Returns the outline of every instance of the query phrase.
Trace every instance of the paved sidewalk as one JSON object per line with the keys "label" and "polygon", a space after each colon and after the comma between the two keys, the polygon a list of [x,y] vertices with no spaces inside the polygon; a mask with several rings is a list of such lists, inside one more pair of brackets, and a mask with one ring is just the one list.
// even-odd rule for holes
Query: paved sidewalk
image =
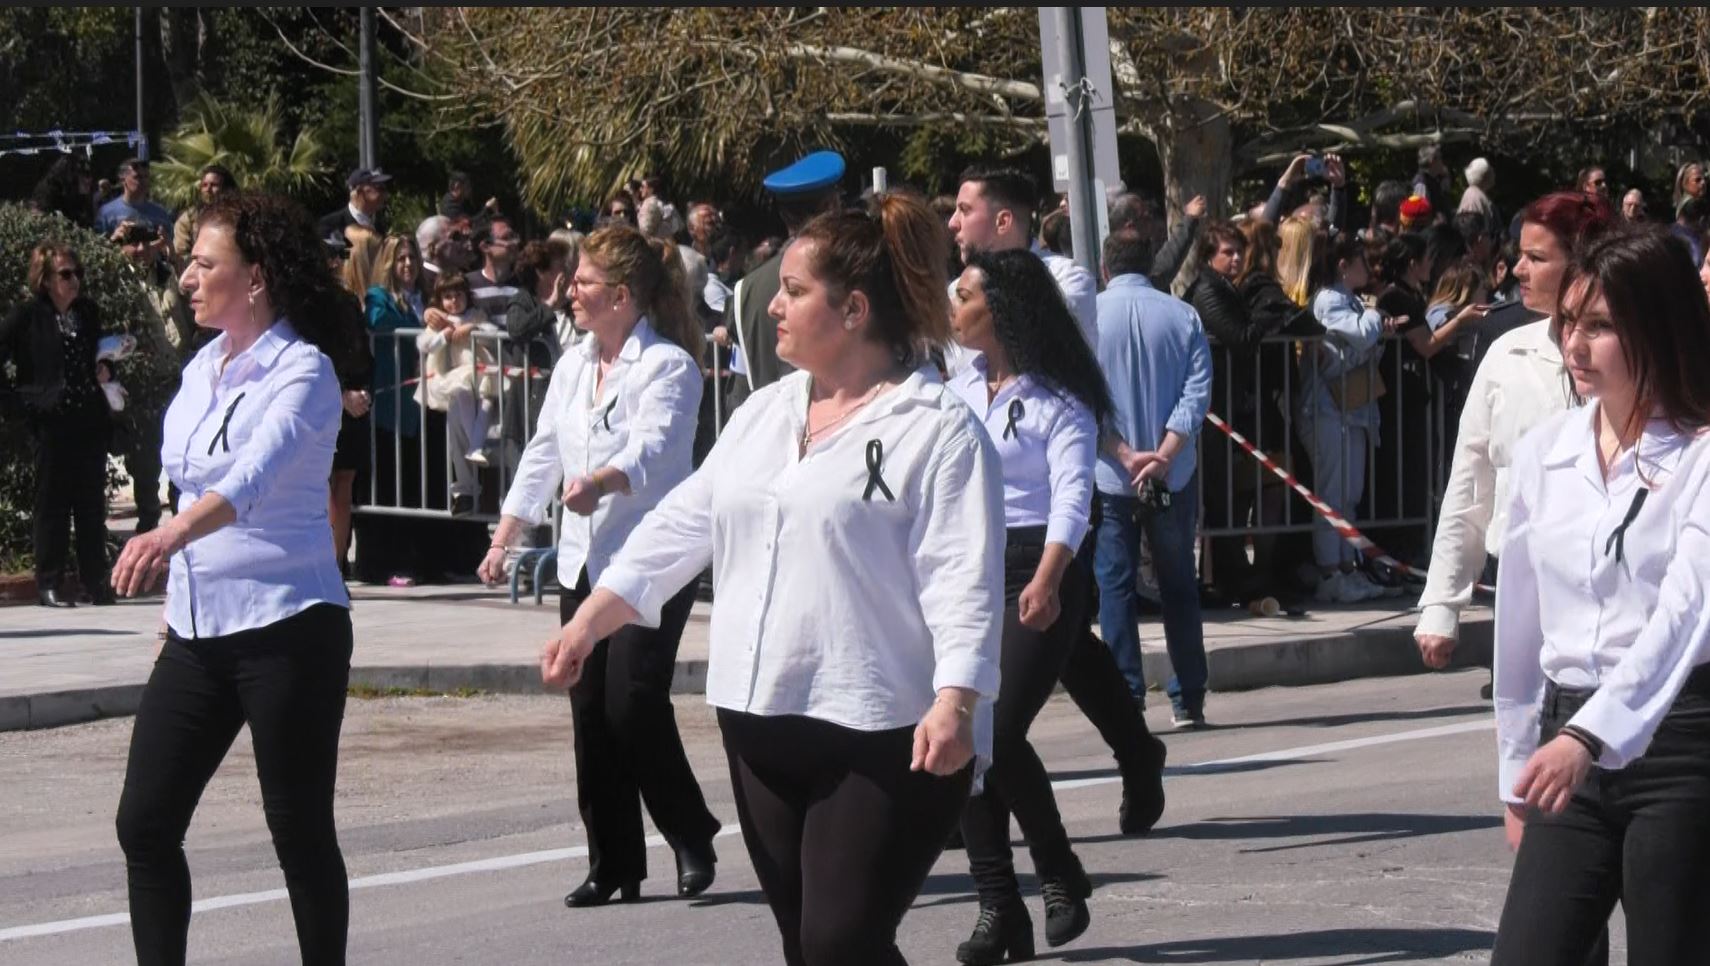
{"label": "paved sidewalk", "polygon": [[[555,597],[538,607],[527,597],[512,606],[504,593],[475,585],[409,588],[354,585],[356,642],[352,682],[372,687],[538,693],[538,647],[557,627]],[[0,730],[48,727],[133,712],[153,659],[162,603],[158,597],[101,608],[84,605],[68,611],[18,605],[0,608]],[[1315,606],[1306,618],[1252,618],[1243,611],[1206,612],[1206,636],[1212,688],[1234,690],[1424,672],[1410,636],[1414,621],[1405,598],[1350,606]],[[709,605],[697,602],[681,644],[674,688],[681,693],[702,692],[706,674]],[[1489,660],[1491,611],[1480,607],[1469,615],[1456,663],[1460,666]],[[1161,683],[1169,674],[1160,621],[1147,617],[1142,628],[1148,682]]]}

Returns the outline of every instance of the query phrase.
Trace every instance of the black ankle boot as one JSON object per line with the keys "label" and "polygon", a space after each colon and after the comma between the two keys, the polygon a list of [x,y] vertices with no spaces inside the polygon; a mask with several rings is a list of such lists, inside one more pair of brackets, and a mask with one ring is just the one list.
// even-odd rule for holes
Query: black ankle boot
{"label": "black ankle boot", "polygon": [[1090,914],[1085,900],[1091,895],[1091,883],[1082,871],[1067,879],[1044,879],[1041,884],[1046,914],[1045,932],[1048,945],[1054,948],[1072,941],[1084,933],[1090,924]]}
{"label": "black ankle boot", "polygon": [[1119,812],[1119,829],[1123,835],[1134,836],[1145,835],[1152,829],[1164,811],[1165,803],[1162,775],[1167,750],[1162,742],[1153,739],[1156,749],[1156,759],[1141,765],[1121,767],[1123,792]]}
{"label": "black ankle boot", "polygon": [[715,876],[716,855],[710,841],[701,846],[686,846],[675,851],[678,871],[677,894],[681,897],[693,897],[702,893],[713,883]]}
{"label": "black ankle boot", "polygon": [[631,901],[639,896],[639,880],[633,880],[626,882],[599,882],[590,877],[580,886],[564,897],[564,902],[567,907],[578,908],[604,905],[611,901],[612,895],[621,893],[621,901]]}
{"label": "black ankle boot", "polygon": [[970,938],[959,945],[956,952],[957,960],[966,966],[994,966],[1006,962],[1017,962],[1031,959],[1035,953],[1031,919],[1018,895],[1013,901],[997,905],[988,905],[982,900],[978,919]]}

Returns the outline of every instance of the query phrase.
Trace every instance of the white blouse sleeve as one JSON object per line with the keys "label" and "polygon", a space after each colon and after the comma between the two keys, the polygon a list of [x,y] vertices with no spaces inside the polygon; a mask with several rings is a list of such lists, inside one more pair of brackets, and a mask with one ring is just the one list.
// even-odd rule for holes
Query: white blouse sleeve
{"label": "white blouse sleeve", "polygon": [[1461,610],[1471,602],[1474,585],[1486,559],[1486,537],[1494,512],[1496,472],[1490,456],[1491,410],[1489,365],[1481,366],[1472,382],[1460,421],[1452,467],[1438,521],[1426,582],[1420,601],[1422,611],[1416,632],[1457,638]]}
{"label": "white blouse sleeve", "polygon": [[1513,793],[1515,786],[1527,762],[1538,747],[1540,714],[1546,680],[1541,663],[1543,643],[1537,574],[1530,545],[1533,538],[1528,498],[1534,498],[1541,473],[1541,439],[1536,433],[1523,442],[1512,467],[1508,525],[1501,553],[1494,632],[1494,693],[1499,761],[1499,798],[1515,805],[1524,801]]}
{"label": "white blouse sleeve", "polygon": [[1090,412],[1078,399],[1066,397],[1046,440],[1046,456],[1050,497],[1050,504],[1045,538],[1048,543],[1058,543],[1077,551],[1088,530],[1093,486],[1093,468],[1096,457],[1096,428]]}
{"label": "white blouse sleeve", "polygon": [[965,687],[994,700],[997,694],[1003,606],[1003,550],[1005,537],[1001,463],[993,446],[968,413],[965,426],[949,431],[923,483],[923,501],[911,534],[912,557],[924,620],[932,635],[936,661],[933,688]]}
{"label": "white blouse sleeve", "polygon": [[516,517],[531,525],[544,522],[547,508],[564,476],[557,436],[561,415],[570,404],[578,367],[565,361],[553,370],[546,395],[539,410],[536,430],[525,448],[502,506],[502,514]]}
{"label": "white blouse sleeve", "polygon": [[1622,768],[1642,755],[1690,674],[1710,656],[1710,609],[1705,598],[1710,581],[1710,488],[1705,482],[1710,473],[1677,481],[1691,487],[1673,505],[1679,508],[1673,552],[1660,584],[1656,606],[1636,640],[1570,722],[1596,736],[1605,745],[1600,764],[1607,768]]}

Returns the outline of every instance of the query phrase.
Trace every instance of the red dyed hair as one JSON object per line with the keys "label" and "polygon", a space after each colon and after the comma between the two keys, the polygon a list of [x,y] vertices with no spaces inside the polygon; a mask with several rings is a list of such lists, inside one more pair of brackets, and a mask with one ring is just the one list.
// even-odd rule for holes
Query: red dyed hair
{"label": "red dyed hair", "polygon": [[1563,191],[1546,195],[1534,201],[1523,210],[1522,222],[1537,224],[1552,232],[1565,251],[1571,254],[1587,243],[1597,238],[1614,225],[1616,214],[1609,202],[1600,195],[1591,195],[1577,191]]}

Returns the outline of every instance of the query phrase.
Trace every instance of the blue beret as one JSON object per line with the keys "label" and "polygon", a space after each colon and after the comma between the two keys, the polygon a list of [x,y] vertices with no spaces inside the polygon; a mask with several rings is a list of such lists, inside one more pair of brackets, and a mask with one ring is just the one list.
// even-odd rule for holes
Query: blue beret
{"label": "blue beret", "polygon": [[768,175],[763,182],[763,188],[776,195],[783,196],[800,195],[834,187],[839,183],[845,171],[845,161],[838,152],[826,150],[812,153],[785,167]]}

